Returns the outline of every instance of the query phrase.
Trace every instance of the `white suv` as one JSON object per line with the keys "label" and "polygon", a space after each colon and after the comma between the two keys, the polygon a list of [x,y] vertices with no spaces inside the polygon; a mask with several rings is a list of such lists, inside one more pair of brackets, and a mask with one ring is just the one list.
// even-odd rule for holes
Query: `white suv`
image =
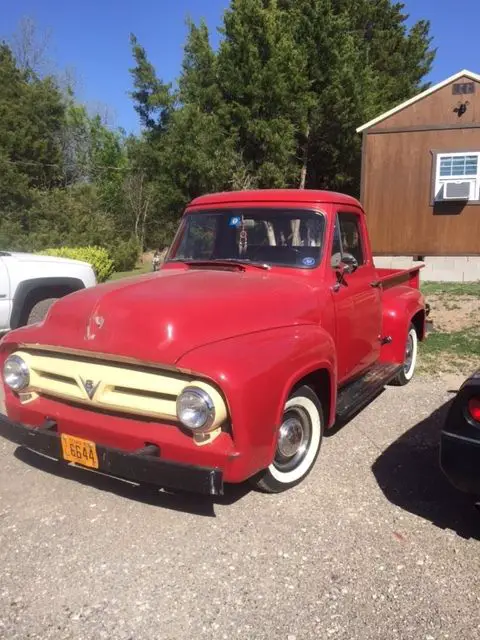
{"label": "white suv", "polygon": [[78,290],[96,285],[96,279],[92,267],[87,263],[74,260],[49,256],[20,253],[12,253],[0,251],[0,333],[28,324],[41,321],[51,305],[57,299]]}

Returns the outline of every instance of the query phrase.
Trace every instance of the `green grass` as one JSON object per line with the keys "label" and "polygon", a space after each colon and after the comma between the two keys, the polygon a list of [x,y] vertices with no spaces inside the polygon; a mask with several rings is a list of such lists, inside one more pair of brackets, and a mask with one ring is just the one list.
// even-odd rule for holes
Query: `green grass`
{"label": "green grass", "polygon": [[480,281],[476,282],[468,283],[433,282],[422,282],[421,289],[424,295],[440,295],[444,294],[454,296],[469,296],[480,297]]}
{"label": "green grass", "polygon": [[440,371],[457,373],[470,371],[473,367],[477,367],[480,360],[480,325],[476,324],[460,331],[446,332],[431,332],[425,341],[420,344],[420,364],[419,369],[425,373],[434,374]]}
{"label": "green grass", "polygon": [[[467,372],[473,367],[478,366],[480,359],[480,319],[477,311],[473,311],[466,317],[468,326],[460,330],[450,331],[446,330],[429,332],[427,339],[420,346],[420,368],[424,373],[433,374],[437,372],[450,372],[454,373]],[[480,282],[467,283],[423,282],[421,288],[428,302],[429,296],[436,296],[435,306],[451,312],[460,311],[463,305],[468,303],[468,298],[480,298]]]}
{"label": "green grass", "polygon": [[130,271],[120,272],[114,272],[108,280],[117,280],[129,277],[141,275],[147,273],[151,271],[151,265],[145,264]]}
{"label": "green grass", "polygon": [[428,335],[428,339],[422,344],[422,353],[429,354],[449,353],[455,355],[468,357],[480,354],[480,327],[472,327],[462,331],[455,331],[450,333],[440,332],[433,332]]}

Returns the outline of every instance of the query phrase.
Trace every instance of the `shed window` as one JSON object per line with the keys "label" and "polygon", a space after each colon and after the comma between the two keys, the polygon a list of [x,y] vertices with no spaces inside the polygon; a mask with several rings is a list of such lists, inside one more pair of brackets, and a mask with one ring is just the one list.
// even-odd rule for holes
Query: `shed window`
{"label": "shed window", "polygon": [[467,83],[459,83],[453,84],[452,92],[454,95],[471,94],[475,93],[475,83],[471,82]]}
{"label": "shed window", "polygon": [[443,156],[440,160],[440,177],[471,176],[476,176],[478,172],[478,155],[464,155],[460,156]]}
{"label": "shed window", "polygon": [[434,178],[435,200],[459,200],[480,201],[480,152],[473,152],[450,153],[439,153],[436,157],[436,165],[434,169]]}

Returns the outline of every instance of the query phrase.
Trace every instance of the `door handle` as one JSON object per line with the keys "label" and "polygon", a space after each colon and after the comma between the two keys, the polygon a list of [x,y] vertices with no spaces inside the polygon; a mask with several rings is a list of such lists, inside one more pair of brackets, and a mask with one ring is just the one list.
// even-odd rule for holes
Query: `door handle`
{"label": "door handle", "polygon": [[372,281],[374,282],[370,282],[370,286],[374,288],[380,288],[382,284],[381,281]]}

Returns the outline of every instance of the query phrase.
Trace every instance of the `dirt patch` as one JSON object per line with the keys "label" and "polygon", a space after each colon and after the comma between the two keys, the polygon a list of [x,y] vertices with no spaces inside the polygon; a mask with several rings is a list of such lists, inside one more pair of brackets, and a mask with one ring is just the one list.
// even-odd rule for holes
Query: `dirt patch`
{"label": "dirt patch", "polygon": [[457,285],[457,290],[448,290],[426,293],[426,300],[431,306],[430,318],[433,324],[433,329],[421,345],[419,370],[434,375],[450,372],[469,375],[480,366],[480,297],[475,290],[465,290]]}
{"label": "dirt patch", "polygon": [[154,251],[147,251],[149,252],[144,252],[141,256],[139,261],[143,264],[147,263],[151,263],[153,259]]}
{"label": "dirt patch", "polygon": [[431,307],[430,319],[433,323],[433,327],[435,331],[450,333],[458,331],[462,331],[480,323],[480,298],[472,296],[454,296],[441,294],[429,295],[427,300]]}

